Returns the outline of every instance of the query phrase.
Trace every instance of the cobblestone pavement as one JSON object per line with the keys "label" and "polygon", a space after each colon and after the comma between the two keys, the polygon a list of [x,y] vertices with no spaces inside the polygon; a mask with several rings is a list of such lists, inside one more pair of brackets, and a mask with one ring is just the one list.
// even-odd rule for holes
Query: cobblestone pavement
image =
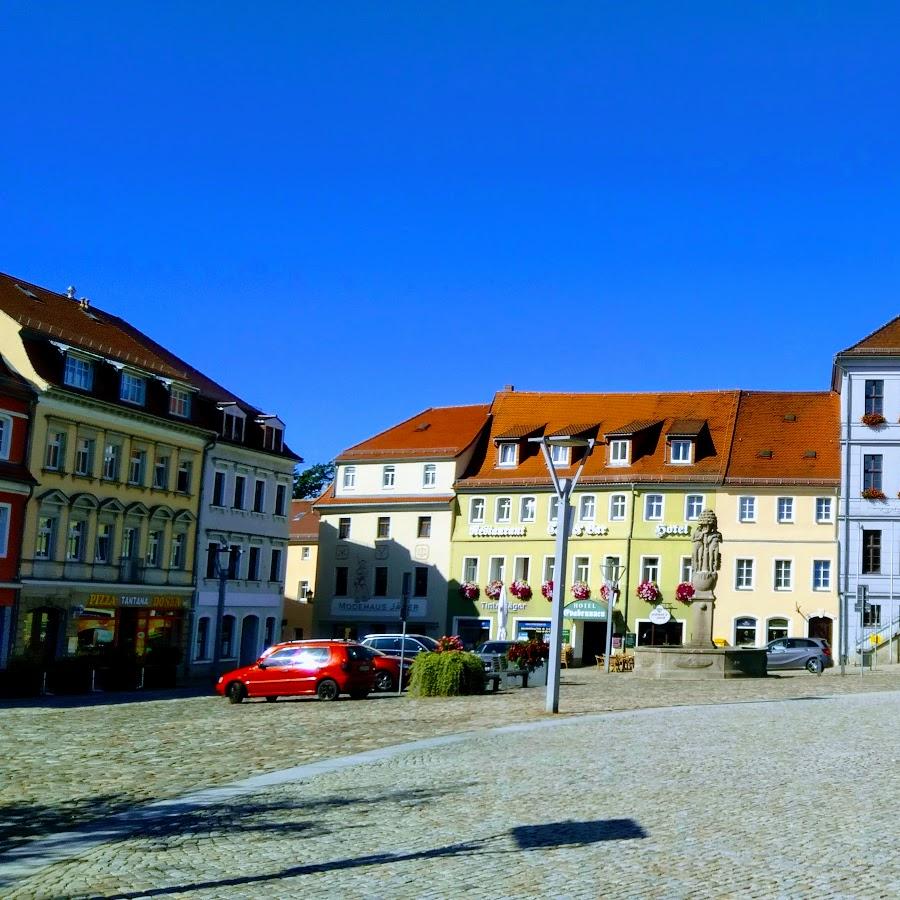
{"label": "cobblestone pavement", "polygon": [[[518,690],[496,696],[422,701],[391,697],[326,704],[308,701],[230,705],[218,698],[199,697],[126,704],[72,706],[27,704],[0,708],[0,880],[2,897],[90,897],[455,896],[464,890],[477,896],[668,897],[895,897],[900,891],[900,868],[893,858],[893,814],[900,792],[889,777],[898,760],[885,757],[878,769],[866,765],[871,748],[886,748],[900,708],[899,674],[799,676],[709,684],[653,682],[574,669],[565,673],[561,707],[570,718],[545,716],[543,690]],[[305,764],[291,773],[163,807],[135,810],[134,805]],[[83,841],[53,864],[49,837],[74,827],[94,828]],[[338,768],[324,759],[369,753]],[[35,868],[9,874],[11,859]],[[418,746],[378,750],[424,738]]]}

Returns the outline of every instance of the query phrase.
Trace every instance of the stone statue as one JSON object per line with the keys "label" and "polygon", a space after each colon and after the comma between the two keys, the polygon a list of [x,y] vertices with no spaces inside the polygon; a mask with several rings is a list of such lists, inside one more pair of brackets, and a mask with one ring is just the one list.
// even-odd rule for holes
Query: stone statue
{"label": "stone statue", "polygon": [[[716,574],[721,566],[720,544],[723,537],[717,528],[717,521],[715,513],[708,509],[702,512],[692,537],[692,570],[695,576],[702,572],[706,577],[698,580],[703,581],[703,586],[708,589],[710,579],[714,585]],[[699,587],[695,582],[694,586]]]}

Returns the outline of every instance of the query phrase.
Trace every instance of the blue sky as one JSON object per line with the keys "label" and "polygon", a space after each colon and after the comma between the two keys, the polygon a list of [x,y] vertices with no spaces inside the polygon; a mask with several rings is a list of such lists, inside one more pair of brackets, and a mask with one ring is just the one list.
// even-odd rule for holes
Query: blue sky
{"label": "blue sky", "polygon": [[827,389],[833,354],[898,314],[900,195],[899,6],[885,3],[548,3],[48,2],[5,1],[0,8],[0,205],[0,270],[61,291],[71,284],[98,305],[128,319],[239,395],[285,419],[290,443],[312,464],[428,406],[486,402],[506,383],[534,390]]}

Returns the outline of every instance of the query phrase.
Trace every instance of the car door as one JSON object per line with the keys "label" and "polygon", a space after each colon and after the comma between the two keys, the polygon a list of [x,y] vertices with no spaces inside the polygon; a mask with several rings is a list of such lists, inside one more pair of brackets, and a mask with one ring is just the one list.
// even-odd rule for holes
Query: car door
{"label": "car door", "polygon": [[252,697],[281,695],[289,692],[289,669],[295,656],[299,652],[296,647],[279,649],[263,659],[250,669],[246,683],[248,695]]}
{"label": "car door", "polygon": [[781,639],[770,642],[767,648],[767,669],[772,670],[784,668],[788,657],[787,654],[786,640]]}
{"label": "car door", "polygon": [[786,656],[784,668],[801,668],[804,666],[808,651],[802,639],[790,638],[785,639],[786,649]]}
{"label": "car door", "polygon": [[328,666],[331,654],[330,647],[305,647],[290,664],[289,676],[292,694],[310,694],[315,693],[316,687],[322,675],[322,670]]}

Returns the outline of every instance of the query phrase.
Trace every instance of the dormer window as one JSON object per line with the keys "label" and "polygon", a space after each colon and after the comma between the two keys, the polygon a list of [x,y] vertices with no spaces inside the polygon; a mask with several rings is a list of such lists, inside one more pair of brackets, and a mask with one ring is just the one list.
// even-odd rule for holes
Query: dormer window
{"label": "dormer window", "polygon": [[222,412],[222,416],[221,435],[226,438],[237,441],[243,441],[244,437],[245,413],[235,404],[226,404],[219,407]]}
{"label": "dormer window", "polygon": [[693,442],[686,439],[672,439],[670,442],[670,463],[675,464],[690,464],[692,461]]}
{"label": "dormer window", "polygon": [[623,439],[614,439],[609,441],[609,466],[628,466],[630,461],[630,441]]}
{"label": "dormer window", "polygon": [[499,443],[498,452],[498,465],[502,467],[514,467],[517,465],[518,445],[512,442]]}
{"label": "dormer window", "polygon": [[283,448],[283,437],[285,425],[276,415],[266,415],[260,417],[255,421],[263,427],[263,448],[275,452],[281,452]]}
{"label": "dormer window", "polygon": [[88,391],[92,390],[93,378],[93,362],[67,352],[65,360],[64,383],[69,386]]}
{"label": "dormer window", "polygon": [[189,418],[191,413],[191,393],[184,388],[173,385],[170,388],[169,405],[169,413],[182,418]]}
{"label": "dormer window", "polygon": [[562,467],[568,467],[570,464],[570,447],[563,445],[555,444],[551,444],[550,449],[551,457],[553,464]]}
{"label": "dormer window", "polygon": [[146,382],[144,378],[129,372],[124,371],[121,373],[120,392],[120,399],[123,401],[143,406],[146,400]]}

